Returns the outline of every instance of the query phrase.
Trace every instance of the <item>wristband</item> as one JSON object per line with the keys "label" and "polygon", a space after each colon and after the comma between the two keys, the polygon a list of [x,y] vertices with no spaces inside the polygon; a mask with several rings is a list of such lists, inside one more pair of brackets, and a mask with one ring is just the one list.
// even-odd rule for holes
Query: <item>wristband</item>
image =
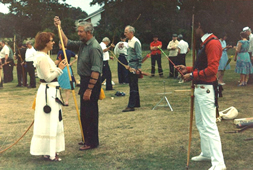
{"label": "wristband", "polygon": [[89,79],[97,80],[99,79],[97,79],[92,77]]}

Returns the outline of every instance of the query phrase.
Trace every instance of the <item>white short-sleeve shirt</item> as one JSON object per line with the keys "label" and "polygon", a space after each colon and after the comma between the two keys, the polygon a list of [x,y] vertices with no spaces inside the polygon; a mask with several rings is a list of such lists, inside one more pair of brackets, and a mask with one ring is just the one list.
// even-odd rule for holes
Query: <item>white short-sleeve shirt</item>
{"label": "white short-sleeve shirt", "polygon": [[9,54],[9,49],[7,45],[4,45],[4,46],[1,51],[0,54],[0,59],[3,58],[5,58],[6,53],[8,56]]}
{"label": "white short-sleeve shirt", "polygon": [[[103,52],[103,61],[108,61],[109,59],[109,52],[107,51],[105,52]],[[103,50],[107,48],[105,43],[103,42],[101,42],[100,45],[102,49]]]}

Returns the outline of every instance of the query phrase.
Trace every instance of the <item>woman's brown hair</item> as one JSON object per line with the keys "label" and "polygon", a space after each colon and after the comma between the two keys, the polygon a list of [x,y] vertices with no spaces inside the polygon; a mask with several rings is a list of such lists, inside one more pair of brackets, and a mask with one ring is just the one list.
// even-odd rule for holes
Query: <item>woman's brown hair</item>
{"label": "woman's brown hair", "polygon": [[37,33],[37,34],[35,38],[35,46],[34,44],[35,49],[39,51],[43,50],[46,46],[46,44],[50,41],[50,37],[54,38],[54,34],[50,32],[41,32]]}

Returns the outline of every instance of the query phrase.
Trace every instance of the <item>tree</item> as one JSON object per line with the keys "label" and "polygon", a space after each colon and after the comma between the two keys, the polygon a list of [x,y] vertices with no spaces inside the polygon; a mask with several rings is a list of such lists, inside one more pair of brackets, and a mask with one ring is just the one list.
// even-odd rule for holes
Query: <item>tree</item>
{"label": "tree", "polygon": [[173,33],[183,34],[186,41],[191,42],[191,18],[193,11],[193,6],[195,6],[195,12],[202,10],[208,11],[213,17],[216,23],[214,32],[218,37],[222,32],[227,32],[228,36],[228,43],[235,45],[235,44],[239,38],[239,34],[243,27],[248,26],[253,28],[253,24],[251,21],[251,16],[253,16],[253,11],[250,9],[253,5],[253,1],[223,0],[163,0],[159,1],[143,0],[135,1],[137,0],[92,0],[91,5],[95,4],[104,5],[105,12],[102,17],[99,27],[96,29],[97,39],[106,36],[113,38],[116,34],[116,40],[119,40],[119,36],[123,31],[125,26],[129,24],[133,24],[137,17],[141,14],[140,19],[133,25],[136,29],[136,36],[140,39],[143,44],[149,44],[152,40],[152,34],[157,34],[164,44],[168,43]]}
{"label": "tree", "polygon": [[68,34],[72,35],[75,33],[74,24],[75,20],[82,18],[87,17],[87,13],[82,11],[81,8],[75,8],[65,3],[63,4],[58,3],[58,0],[18,0],[20,1],[14,0],[4,0],[1,2],[5,4],[10,2],[10,8],[9,6],[10,13],[5,15],[0,15],[1,26],[0,28],[2,35],[0,36],[9,37],[13,37],[13,34],[17,34],[20,38],[24,39],[28,37],[34,37],[37,33],[45,30],[49,31],[53,31],[57,33],[54,25],[53,24],[53,19],[55,15],[59,15],[61,19],[67,22],[63,25]]}

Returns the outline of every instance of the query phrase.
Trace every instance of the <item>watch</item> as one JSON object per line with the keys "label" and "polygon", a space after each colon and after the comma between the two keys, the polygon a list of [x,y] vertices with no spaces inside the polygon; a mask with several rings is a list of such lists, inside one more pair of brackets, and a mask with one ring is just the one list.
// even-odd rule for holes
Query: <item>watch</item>
{"label": "watch", "polygon": [[190,76],[190,78],[193,79],[193,73],[191,71]]}

